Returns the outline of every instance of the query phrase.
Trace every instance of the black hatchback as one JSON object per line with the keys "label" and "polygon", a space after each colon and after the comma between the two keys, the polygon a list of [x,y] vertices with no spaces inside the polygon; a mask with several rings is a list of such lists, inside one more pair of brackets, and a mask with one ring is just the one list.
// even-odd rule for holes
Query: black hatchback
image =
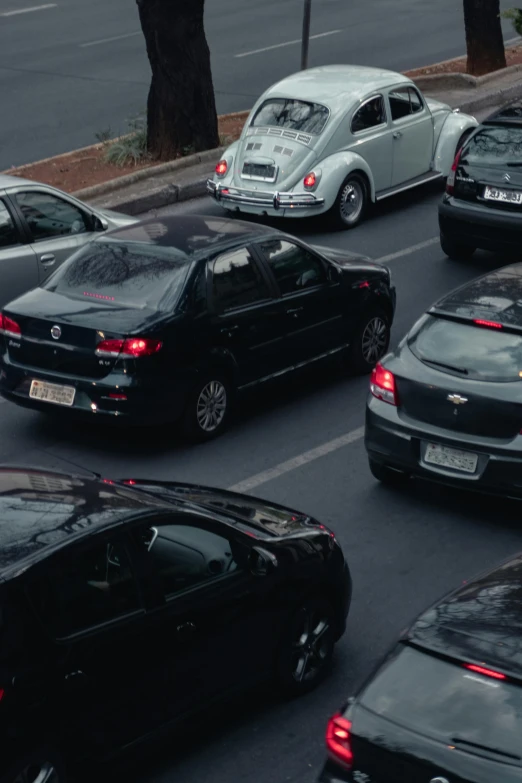
{"label": "black hatchback", "polygon": [[12,402],[44,411],[57,410],[105,420],[149,424],[180,420],[187,435],[202,440],[215,436],[226,426],[236,393],[335,354],[348,357],[355,372],[368,372],[387,350],[396,297],[387,268],[346,252],[311,248],[299,240],[261,225],[213,217],[186,216],[150,219],[105,235],[79,251],[42,285],[7,305],[0,317],[0,393]]}
{"label": "black hatchback", "polygon": [[321,775],[322,783],[521,783],[522,772],[522,555],[459,588],[421,615],[355,697],[350,699],[328,724],[326,742],[329,759]]}
{"label": "black hatchback", "polygon": [[467,259],[478,249],[519,252],[522,238],[522,105],[520,101],[508,105],[493,114],[478,127],[458,152],[447,181],[446,192],[439,207],[439,223],[442,250],[452,259]]}
{"label": "black hatchback", "polygon": [[305,514],[246,496],[194,485],[91,478],[30,469],[0,468],[0,724],[3,740],[0,767],[1,783],[64,783],[70,770],[86,760],[102,760],[122,748],[168,728],[221,697],[271,678],[288,694],[299,695],[313,689],[327,672],[334,646],[344,632],[351,596],[350,574],[341,549],[331,530]]}

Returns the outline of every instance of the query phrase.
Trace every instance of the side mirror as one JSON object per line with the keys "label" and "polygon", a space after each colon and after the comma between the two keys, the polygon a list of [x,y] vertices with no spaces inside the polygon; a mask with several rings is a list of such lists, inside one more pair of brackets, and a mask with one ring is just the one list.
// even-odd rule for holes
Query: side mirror
{"label": "side mirror", "polygon": [[108,222],[105,218],[98,216],[93,216],[94,222],[94,231],[104,231],[108,230],[109,226]]}
{"label": "side mirror", "polygon": [[328,278],[330,282],[334,283],[339,281],[342,273],[341,272],[338,268],[332,265],[331,264],[328,268]]}
{"label": "side mirror", "polygon": [[249,565],[251,573],[256,576],[267,576],[275,571],[278,566],[278,561],[275,555],[263,548],[259,547],[253,547],[249,557]]}

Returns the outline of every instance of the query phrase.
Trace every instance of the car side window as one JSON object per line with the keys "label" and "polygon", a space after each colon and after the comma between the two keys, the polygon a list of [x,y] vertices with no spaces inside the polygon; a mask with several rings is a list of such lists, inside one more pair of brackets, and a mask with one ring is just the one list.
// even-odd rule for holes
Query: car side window
{"label": "car side window", "polygon": [[325,268],[319,259],[303,247],[285,240],[272,240],[263,242],[259,245],[266,258],[283,296],[304,290],[308,288],[327,283],[327,277]]}
{"label": "car side window", "polygon": [[258,266],[250,254],[247,248],[242,248],[218,257],[214,262],[212,278],[212,286],[213,298],[218,310],[225,311],[244,306],[270,298],[270,292]]}
{"label": "car side window", "polygon": [[178,524],[174,521],[162,522],[152,526],[148,524],[136,531],[137,543],[146,554],[149,568],[154,574],[160,585],[164,596],[168,598],[186,590],[232,574],[242,567],[244,556],[243,547],[235,542],[233,538],[210,531],[205,527],[194,522],[187,524],[182,521]]}
{"label": "car side window", "polygon": [[30,229],[34,241],[50,239],[57,237],[84,233],[89,230],[84,213],[74,205],[52,194],[42,191],[24,191],[16,193],[13,197],[16,201]]}
{"label": "car side window", "polygon": [[16,246],[16,245],[20,244],[20,237],[17,228],[9,211],[3,200],[0,199],[0,250],[4,248]]}
{"label": "car side window", "polygon": [[106,540],[69,554],[53,562],[44,576],[36,580],[29,588],[29,596],[39,617],[57,638],[62,638],[140,610],[141,606],[137,584],[134,578],[127,549],[122,540],[118,538],[111,541]]}
{"label": "car side window", "polygon": [[392,120],[394,121],[418,112],[422,111],[423,105],[421,98],[415,89],[410,87],[401,87],[390,91],[389,96],[390,107]]}
{"label": "car side window", "polygon": [[386,114],[383,96],[376,96],[363,103],[353,116],[351,126],[352,133],[357,133],[382,124],[386,122]]}

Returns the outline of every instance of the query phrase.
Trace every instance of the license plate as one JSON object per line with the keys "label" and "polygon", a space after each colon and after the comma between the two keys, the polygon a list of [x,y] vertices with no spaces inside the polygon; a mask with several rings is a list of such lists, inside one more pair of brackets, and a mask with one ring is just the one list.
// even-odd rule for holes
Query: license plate
{"label": "license plate", "polygon": [[506,190],[485,186],[484,197],[485,199],[499,202],[505,202],[509,203],[522,204],[522,192]]}
{"label": "license plate", "polygon": [[32,380],[29,395],[31,398],[60,405],[69,406],[73,406],[76,388],[54,384],[36,380]]}
{"label": "license plate", "polygon": [[424,458],[424,462],[442,467],[448,467],[460,471],[468,473],[475,473],[479,456],[470,452],[458,450],[437,444],[427,444],[427,446]]}

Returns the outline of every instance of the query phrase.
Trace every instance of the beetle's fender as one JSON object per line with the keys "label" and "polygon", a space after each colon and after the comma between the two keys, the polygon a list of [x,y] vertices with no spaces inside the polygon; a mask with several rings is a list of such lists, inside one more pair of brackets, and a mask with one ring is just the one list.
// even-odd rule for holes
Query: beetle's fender
{"label": "beetle's fender", "polygon": [[320,177],[315,192],[319,196],[325,200],[325,209],[329,209],[334,203],[345,178],[352,172],[362,172],[366,177],[369,183],[371,199],[375,201],[375,187],[371,170],[367,162],[358,154],[348,151],[341,151],[333,154],[314,165],[314,172],[320,172]]}
{"label": "beetle's fender", "polygon": [[441,129],[435,152],[433,166],[434,170],[441,172],[446,178],[450,171],[456,154],[458,142],[465,131],[473,131],[478,125],[477,119],[469,115],[454,111],[449,113]]}
{"label": "beetle's fender", "polygon": [[223,184],[230,184],[233,178],[234,166],[237,157],[240,141],[241,140],[237,140],[228,147],[221,156],[220,160],[226,160],[228,165],[227,173],[225,177],[218,177],[214,172],[213,179],[215,182],[219,182]]}

